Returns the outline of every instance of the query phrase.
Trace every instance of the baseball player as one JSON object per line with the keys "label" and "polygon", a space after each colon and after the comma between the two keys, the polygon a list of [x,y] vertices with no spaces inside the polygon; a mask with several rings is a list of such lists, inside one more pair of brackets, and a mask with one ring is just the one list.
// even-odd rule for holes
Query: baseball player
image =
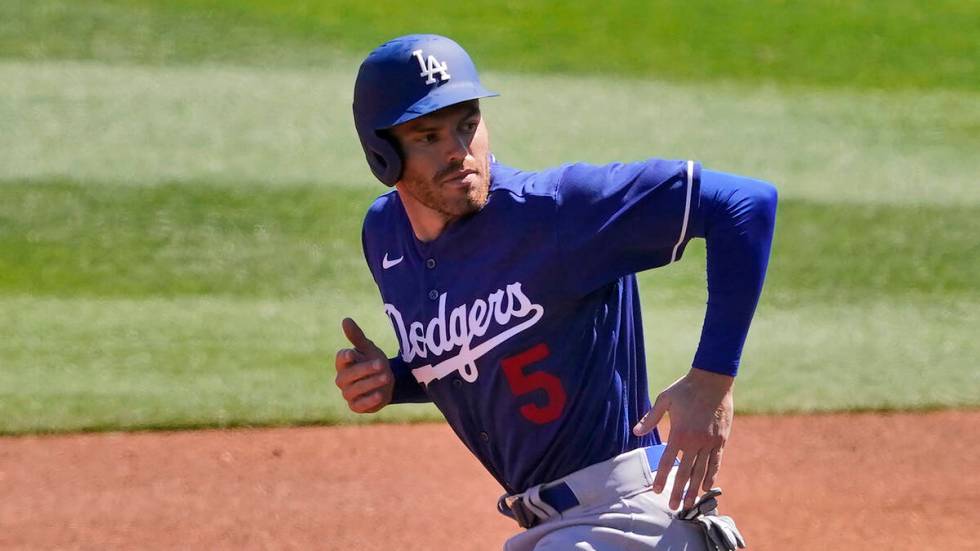
{"label": "baseball player", "polygon": [[[396,189],[381,196],[369,207],[362,230],[363,251],[399,343],[398,353],[391,358],[370,341],[352,319],[344,319],[343,330],[352,347],[337,352],[335,381],[353,412],[370,413],[394,403],[433,402],[465,445],[505,489],[497,508],[526,530],[507,540],[506,549],[734,549],[745,545],[731,518],[717,514],[714,485],[733,417],[732,387],[744,341],[763,285],[775,220],[776,190],[765,182],[704,169],[694,161],[655,160],[600,166],[568,164],[541,171],[524,171],[499,163],[490,152],[489,134],[478,100],[497,95],[483,87],[469,55],[451,39],[434,35],[409,35],[381,44],[363,61],[354,86],[354,122],[370,168],[381,182]],[[689,240],[698,237],[706,239],[708,301],[701,339],[689,372],[659,394],[651,407],[648,395],[640,306],[635,273],[679,261]],[[662,444],[656,425],[668,413],[671,421],[670,441]]]}

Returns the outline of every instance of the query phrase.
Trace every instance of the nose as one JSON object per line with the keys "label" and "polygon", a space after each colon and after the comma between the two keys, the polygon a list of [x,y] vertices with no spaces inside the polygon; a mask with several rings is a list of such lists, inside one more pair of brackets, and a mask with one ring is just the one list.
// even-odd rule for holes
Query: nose
{"label": "nose", "polygon": [[457,163],[460,162],[470,155],[470,144],[471,136],[461,132],[453,132],[453,139],[449,141],[450,148],[447,154],[448,160],[453,163]]}

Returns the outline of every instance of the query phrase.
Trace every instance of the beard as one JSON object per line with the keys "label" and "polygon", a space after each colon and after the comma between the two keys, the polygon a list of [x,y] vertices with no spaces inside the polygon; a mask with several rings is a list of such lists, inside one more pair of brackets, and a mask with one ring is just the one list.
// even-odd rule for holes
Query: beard
{"label": "beard", "polygon": [[430,209],[439,213],[448,219],[454,219],[472,214],[483,208],[487,202],[489,191],[489,163],[486,163],[475,176],[479,176],[475,182],[464,190],[456,189],[447,185],[444,181],[447,176],[461,169],[461,164],[450,166],[438,172],[431,178],[423,178],[411,175],[405,175],[402,180],[406,190],[418,201]]}

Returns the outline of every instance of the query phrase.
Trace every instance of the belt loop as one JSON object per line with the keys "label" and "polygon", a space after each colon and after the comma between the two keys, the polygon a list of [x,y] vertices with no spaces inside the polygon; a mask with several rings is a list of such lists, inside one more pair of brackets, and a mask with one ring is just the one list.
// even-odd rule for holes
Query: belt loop
{"label": "belt loop", "polygon": [[544,520],[561,516],[559,512],[553,507],[540,497],[540,492],[543,485],[536,485],[529,489],[526,494],[525,503],[538,517]]}
{"label": "belt loop", "polygon": [[510,510],[520,527],[527,529],[534,528],[540,521],[539,517],[528,507],[523,497],[518,497],[510,502]]}

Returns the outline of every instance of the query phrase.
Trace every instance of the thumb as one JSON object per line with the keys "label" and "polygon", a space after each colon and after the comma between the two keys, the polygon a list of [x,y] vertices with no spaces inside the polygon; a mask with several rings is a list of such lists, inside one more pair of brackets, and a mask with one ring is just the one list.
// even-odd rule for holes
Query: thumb
{"label": "thumb", "polygon": [[367,353],[377,348],[373,342],[367,338],[362,330],[352,318],[345,318],[342,322],[342,328],[345,335],[348,340],[358,352]]}
{"label": "thumb", "polygon": [[638,436],[646,434],[655,428],[669,409],[669,399],[660,394],[657,398],[652,408],[633,428],[633,433]]}

